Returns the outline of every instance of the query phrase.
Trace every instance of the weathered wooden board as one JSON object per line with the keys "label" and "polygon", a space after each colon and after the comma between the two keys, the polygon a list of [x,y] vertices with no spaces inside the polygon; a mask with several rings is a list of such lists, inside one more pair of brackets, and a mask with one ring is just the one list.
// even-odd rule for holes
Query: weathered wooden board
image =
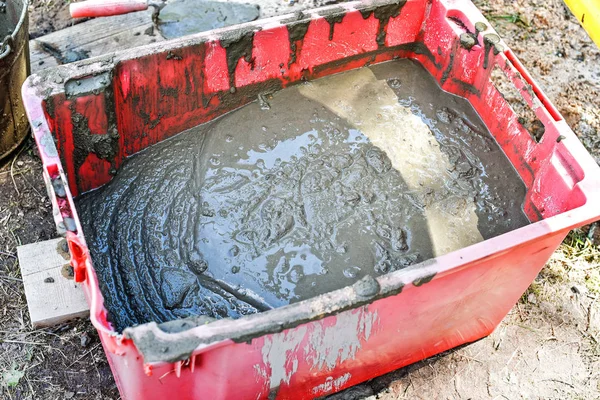
{"label": "weathered wooden board", "polygon": [[164,40],[159,31],[155,29],[151,19],[152,10],[148,10],[119,16],[97,18],[39,37],[30,41],[31,70],[33,74],[40,70],[84,58],[94,57],[111,52],[122,50]]}
{"label": "weathered wooden board", "polygon": [[35,328],[55,325],[77,317],[87,317],[89,313],[89,308],[82,289],[79,284],[75,283],[72,277],[68,278],[69,255],[61,249],[60,244],[65,239],[55,239],[21,246],[17,248],[20,267],[32,325]]}

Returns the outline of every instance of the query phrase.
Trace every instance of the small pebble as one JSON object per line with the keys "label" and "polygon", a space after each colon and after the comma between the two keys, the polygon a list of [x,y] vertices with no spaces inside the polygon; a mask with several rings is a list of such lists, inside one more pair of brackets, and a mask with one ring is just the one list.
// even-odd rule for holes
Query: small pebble
{"label": "small pebble", "polygon": [[573,285],[571,288],[571,291],[575,294],[579,295],[587,293],[587,289],[585,287],[577,285]]}
{"label": "small pebble", "polygon": [[358,297],[367,298],[374,296],[379,292],[380,288],[378,281],[371,276],[367,275],[353,285],[354,290]]}
{"label": "small pebble", "polygon": [[86,333],[88,332],[84,332],[81,336],[80,338],[80,342],[82,347],[86,347],[90,344],[91,340],[90,336]]}

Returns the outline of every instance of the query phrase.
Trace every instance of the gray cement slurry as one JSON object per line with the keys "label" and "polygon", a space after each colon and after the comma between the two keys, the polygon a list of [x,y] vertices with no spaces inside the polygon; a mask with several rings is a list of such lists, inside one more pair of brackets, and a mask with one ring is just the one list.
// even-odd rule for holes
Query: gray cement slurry
{"label": "gray cement slurry", "polygon": [[421,65],[404,59],[319,79],[272,94],[209,123],[191,129],[129,158],[110,183],[76,201],[110,318],[117,330],[151,321],[161,322],[197,315],[215,318],[234,318],[286,305],[352,284],[366,275],[381,275],[516,229],[529,223],[522,210],[525,186],[468,101],[442,91]]}

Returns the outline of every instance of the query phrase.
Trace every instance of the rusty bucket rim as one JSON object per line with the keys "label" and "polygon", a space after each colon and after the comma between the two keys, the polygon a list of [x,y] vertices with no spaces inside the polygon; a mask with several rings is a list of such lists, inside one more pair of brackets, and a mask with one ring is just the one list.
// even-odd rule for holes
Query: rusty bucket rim
{"label": "rusty bucket rim", "polygon": [[22,6],[20,18],[11,33],[11,34],[6,36],[2,41],[1,45],[7,48],[2,52],[0,52],[0,60],[8,56],[12,51],[11,43],[15,40],[17,35],[20,31],[24,23],[28,13],[29,0],[22,0]]}
{"label": "rusty bucket rim", "polygon": [[[30,4],[30,0],[22,0],[22,7],[19,19],[9,35],[6,35],[4,38],[0,37],[0,64],[4,63],[4,59],[10,56],[14,51],[18,50],[13,44],[22,30],[27,21],[28,15],[28,8]],[[14,145],[0,154],[0,166],[7,162],[24,143],[30,135],[26,133],[22,137],[15,141]],[[14,60],[11,62],[9,58],[9,71],[13,66]],[[25,40],[28,40],[28,32],[26,32]],[[27,68],[29,72],[29,67],[27,67]]]}

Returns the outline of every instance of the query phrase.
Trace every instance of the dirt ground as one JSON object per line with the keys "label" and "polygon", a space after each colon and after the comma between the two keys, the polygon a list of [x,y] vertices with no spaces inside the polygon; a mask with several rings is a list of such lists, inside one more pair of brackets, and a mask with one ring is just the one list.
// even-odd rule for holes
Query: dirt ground
{"label": "dirt ground", "polygon": [[[571,233],[519,302],[492,335],[476,343],[447,352],[391,373],[333,396],[337,399],[535,399],[600,399],[600,229],[587,227]],[[50,206],[41,177],[41,165],[30,140],[23,149],[0,168],[0,399],[115,399],[119,396],[95,330],[88,321],[77,321],[49,329],[31,330],[16,254],[17,245],[49,239],[55,236]],[[600,164],[600,53],[560,0],[479,0],[475,2],[529,70],[595,158]],[[69,1],[32,0],[30,34],[35,37],[72,24],[66,10]],[[264,11],[275,14],[312,6],[315,0],[299,0],[291,7],[286,0],[270,1]]]}

